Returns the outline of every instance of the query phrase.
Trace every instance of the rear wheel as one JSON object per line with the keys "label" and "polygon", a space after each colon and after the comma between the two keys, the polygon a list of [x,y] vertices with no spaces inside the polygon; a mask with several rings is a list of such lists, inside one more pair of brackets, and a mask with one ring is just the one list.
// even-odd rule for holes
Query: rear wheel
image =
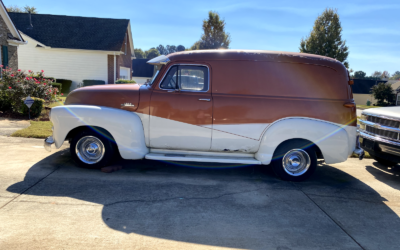
{"label": "rear wheel", "polygon": [[113,158],[115,154],[115,149],[113,145],[112,139],[108,136],[95,131],[89,130],[84,130],[76,135],[72,140],[70,146],[70,152],[73,159],[76,164],[80,167],[86,168],[97,169],[108,165]]}
{"label": "rear wheel", "polygon": [[302,181],[310,177],[314,172],[316,168],[317,164],[317,157],[316,152],[314,146],[310,146],[310,142],[303,140],[290,140],[292,141],[285,142],[278,146],[274,153],[272,164],[273,169],[276,175],[282,179],[288,181]]}

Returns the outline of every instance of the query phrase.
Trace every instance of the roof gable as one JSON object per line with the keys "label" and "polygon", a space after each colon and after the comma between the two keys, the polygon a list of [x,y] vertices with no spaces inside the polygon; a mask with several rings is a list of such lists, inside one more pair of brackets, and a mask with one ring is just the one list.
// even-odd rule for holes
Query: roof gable
{"label": "roof gable", "polygon": [[120,19],[98,18],[70,16],[39,14],[31,14],[32,26],[30,24],[28,13],[8,13],[15,25],[22,33],[47,46],[53,48],[77,49],[88,50],[120,51],[127,31],[129,27],[129,19]]}
{"label": "roof gable", "polygon": [[6,24],[8,29],[10,30],[12,37],[7,37],[7,39],[12,40],[14,40],[24,42],[24,41],[14,24],[8,13],[4,4],[1,0],[0,0],[1,4],[0,5],[0,14]]}

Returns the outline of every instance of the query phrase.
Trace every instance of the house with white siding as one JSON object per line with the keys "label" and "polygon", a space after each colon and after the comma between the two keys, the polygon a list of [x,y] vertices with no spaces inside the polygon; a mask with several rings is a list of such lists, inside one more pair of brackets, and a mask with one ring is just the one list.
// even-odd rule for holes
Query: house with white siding
{"label": "house with white siding", "polygon": [[11,19],[27,44],[19,48],[18,55],[18,63],[19,69],[37,71],[44,70],[46,76],[58,79],[65,79],[72,80],[73,86],[85,80],[101,80],[108,84],[112,84],[118,79],[131,79],[132,73],[132,59],[135,59],[130,23],[128,19],[119,19],[84,17],[42,14],[19,13],[9,13]]}

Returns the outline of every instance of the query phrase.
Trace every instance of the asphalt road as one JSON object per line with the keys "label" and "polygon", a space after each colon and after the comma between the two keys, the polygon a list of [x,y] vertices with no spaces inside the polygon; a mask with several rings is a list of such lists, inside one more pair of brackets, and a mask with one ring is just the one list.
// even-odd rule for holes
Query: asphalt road
{"label": "asphalt road", "polygon": [[262,167],[256,166],[241,167],[224,165],[180,163],[176,164],[152,161],[122,161],[124,169],[110,174],[103,173],[98,170],[78,169],[70,160],[67,145],[56,151],[49,153],[42,148],[42,140],[0,137],[0,249],[224,249],[398,249],[400,245],[400,166],[392,169],[383,167],[372,160],[351,159],[344,163],[329,166],[322,164],[310,180],[300,183],[283,182],[277,179],[271,171],[262,172]]}

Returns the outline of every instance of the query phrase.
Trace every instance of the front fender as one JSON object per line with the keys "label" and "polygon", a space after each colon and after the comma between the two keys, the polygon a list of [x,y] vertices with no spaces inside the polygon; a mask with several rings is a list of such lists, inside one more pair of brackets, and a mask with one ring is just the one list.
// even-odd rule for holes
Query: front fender
{"label": "front fender", "polygon": [[66,105],[52,108],[51,113],[51,120],[54,126],[53,135],[56,148],[61,147],[68,133],[75,128],[82,126],[93,126],[100,127],[106,130],[112,135],[115,140],[122,158],[127,159],[142,159],[149,151],[145,144],[145,139],[143,127],[141,120],[135,113],[118,109],[97,106],[81,105]]}
{"label": "front fender", "polygon": [[[344,126],[310,118],[287,118],[274,123],[269,127],[267,129],[262,138],[258,152],[255,154],[255,158],[265,164],[270,164],[275,150],[282,142],[292,139],[305,139],[310,141],[317,145],[321,151],[326,163],[331,164],[346,161],[352,149],[350,149],[357,139],[349,137],[347,130],[351,130],[348,126]],[[354,143],[351,140],[353,139]]]}

